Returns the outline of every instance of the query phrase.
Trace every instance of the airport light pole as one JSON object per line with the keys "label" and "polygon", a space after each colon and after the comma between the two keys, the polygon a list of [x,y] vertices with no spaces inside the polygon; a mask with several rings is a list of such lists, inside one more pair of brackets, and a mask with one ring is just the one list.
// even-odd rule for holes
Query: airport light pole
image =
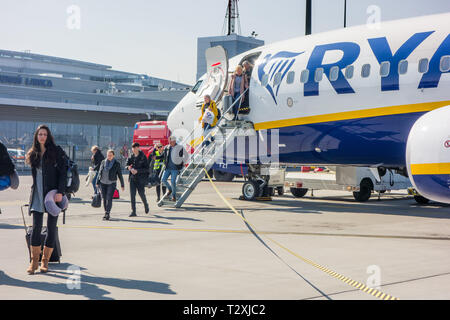
{"label": "airport light pole", "polygon": [[311,33],[311,24],[312,6],[312,0],[306,0],[306,7],[305,26],[305,35],[310,35]]}
{"label": "airport light pole", "polygon": [[347,0],[344,0],[344,27],[345,29],[347,25],[346,16]]}

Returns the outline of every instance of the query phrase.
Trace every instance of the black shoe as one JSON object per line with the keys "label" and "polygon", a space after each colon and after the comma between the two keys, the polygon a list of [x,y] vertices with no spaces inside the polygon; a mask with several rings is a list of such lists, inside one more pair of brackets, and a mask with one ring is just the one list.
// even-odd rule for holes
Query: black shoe
{"label": "black shoe", "polygon": [[158,203],[160,201],[160,197],[158,197],[157,200]]}
{"label": "black shoe", "polygon": [[132,213],[128,216],[131,217],[136,217],[137,216],[135,212],[130,212]]}
{"label": "black shoe", "polygon": [[110,217],[108,213],[105,213],[104,218],[103,216],[103,220],[109,220]]}
{"label": "black shoe", "polygon": [[148,203],[145,207],[145,214],[148,214],[149,212],[149,208]]}

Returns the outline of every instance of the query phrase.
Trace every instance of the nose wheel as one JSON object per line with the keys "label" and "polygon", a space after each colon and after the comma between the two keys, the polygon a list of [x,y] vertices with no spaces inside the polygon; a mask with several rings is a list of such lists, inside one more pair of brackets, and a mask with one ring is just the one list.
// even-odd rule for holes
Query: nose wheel
{"label": "nose wheel", "polygon": [[263,189],[261,186],[262,182],[251,180],[247,180],[244,184],[242,188],[242,193],[245,200],[254,200],[262,195]]}

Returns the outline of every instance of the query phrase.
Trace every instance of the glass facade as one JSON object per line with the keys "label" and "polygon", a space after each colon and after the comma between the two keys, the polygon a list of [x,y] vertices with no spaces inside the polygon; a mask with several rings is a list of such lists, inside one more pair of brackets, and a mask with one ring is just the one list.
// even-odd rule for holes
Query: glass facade
{"label": "glass facade", "polygon": [[[105,125],[72,124],[56,123],[45,123],[50,129],[55,139],[56,144],[60,145],[65,151],[70,158],[75,160],[80,170],[87,170],[91,163],[91,158],[92,154],[90,150],[93,145],[98,145],[105,156],[108,149],[114,149],[116,158],[124,166],[130,150],[132,141],[134,128],[121,126]],[[33,136],[36,129],[43,122],[0,120],[0,141],[9,149],[24,150],[26,154],[32,144]],[[23,162],[17,162],[16,166],[18,170],[29,170],[29,167],[23,164]]]}

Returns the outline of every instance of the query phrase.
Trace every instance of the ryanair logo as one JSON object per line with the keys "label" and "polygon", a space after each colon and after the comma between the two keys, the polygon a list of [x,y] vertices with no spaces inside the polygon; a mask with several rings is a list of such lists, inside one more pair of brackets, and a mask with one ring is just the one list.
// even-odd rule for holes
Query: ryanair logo
{"label": "ryanair logo", "polygon": [[[272,97],[277,106],[277,98],[279,89],[282,82],[296,60],[297,59],[294,58],[305,52],[304,51],[299,53],[285,51],[281,51],[273,55],[269,54],[264,57],[263,62],[259,65],[258,70],[258,78],[262,85],[264,85],[267,90]],[[277,84],[275,86],[275,74],[281,73],[281,79],[277,80]]]}

